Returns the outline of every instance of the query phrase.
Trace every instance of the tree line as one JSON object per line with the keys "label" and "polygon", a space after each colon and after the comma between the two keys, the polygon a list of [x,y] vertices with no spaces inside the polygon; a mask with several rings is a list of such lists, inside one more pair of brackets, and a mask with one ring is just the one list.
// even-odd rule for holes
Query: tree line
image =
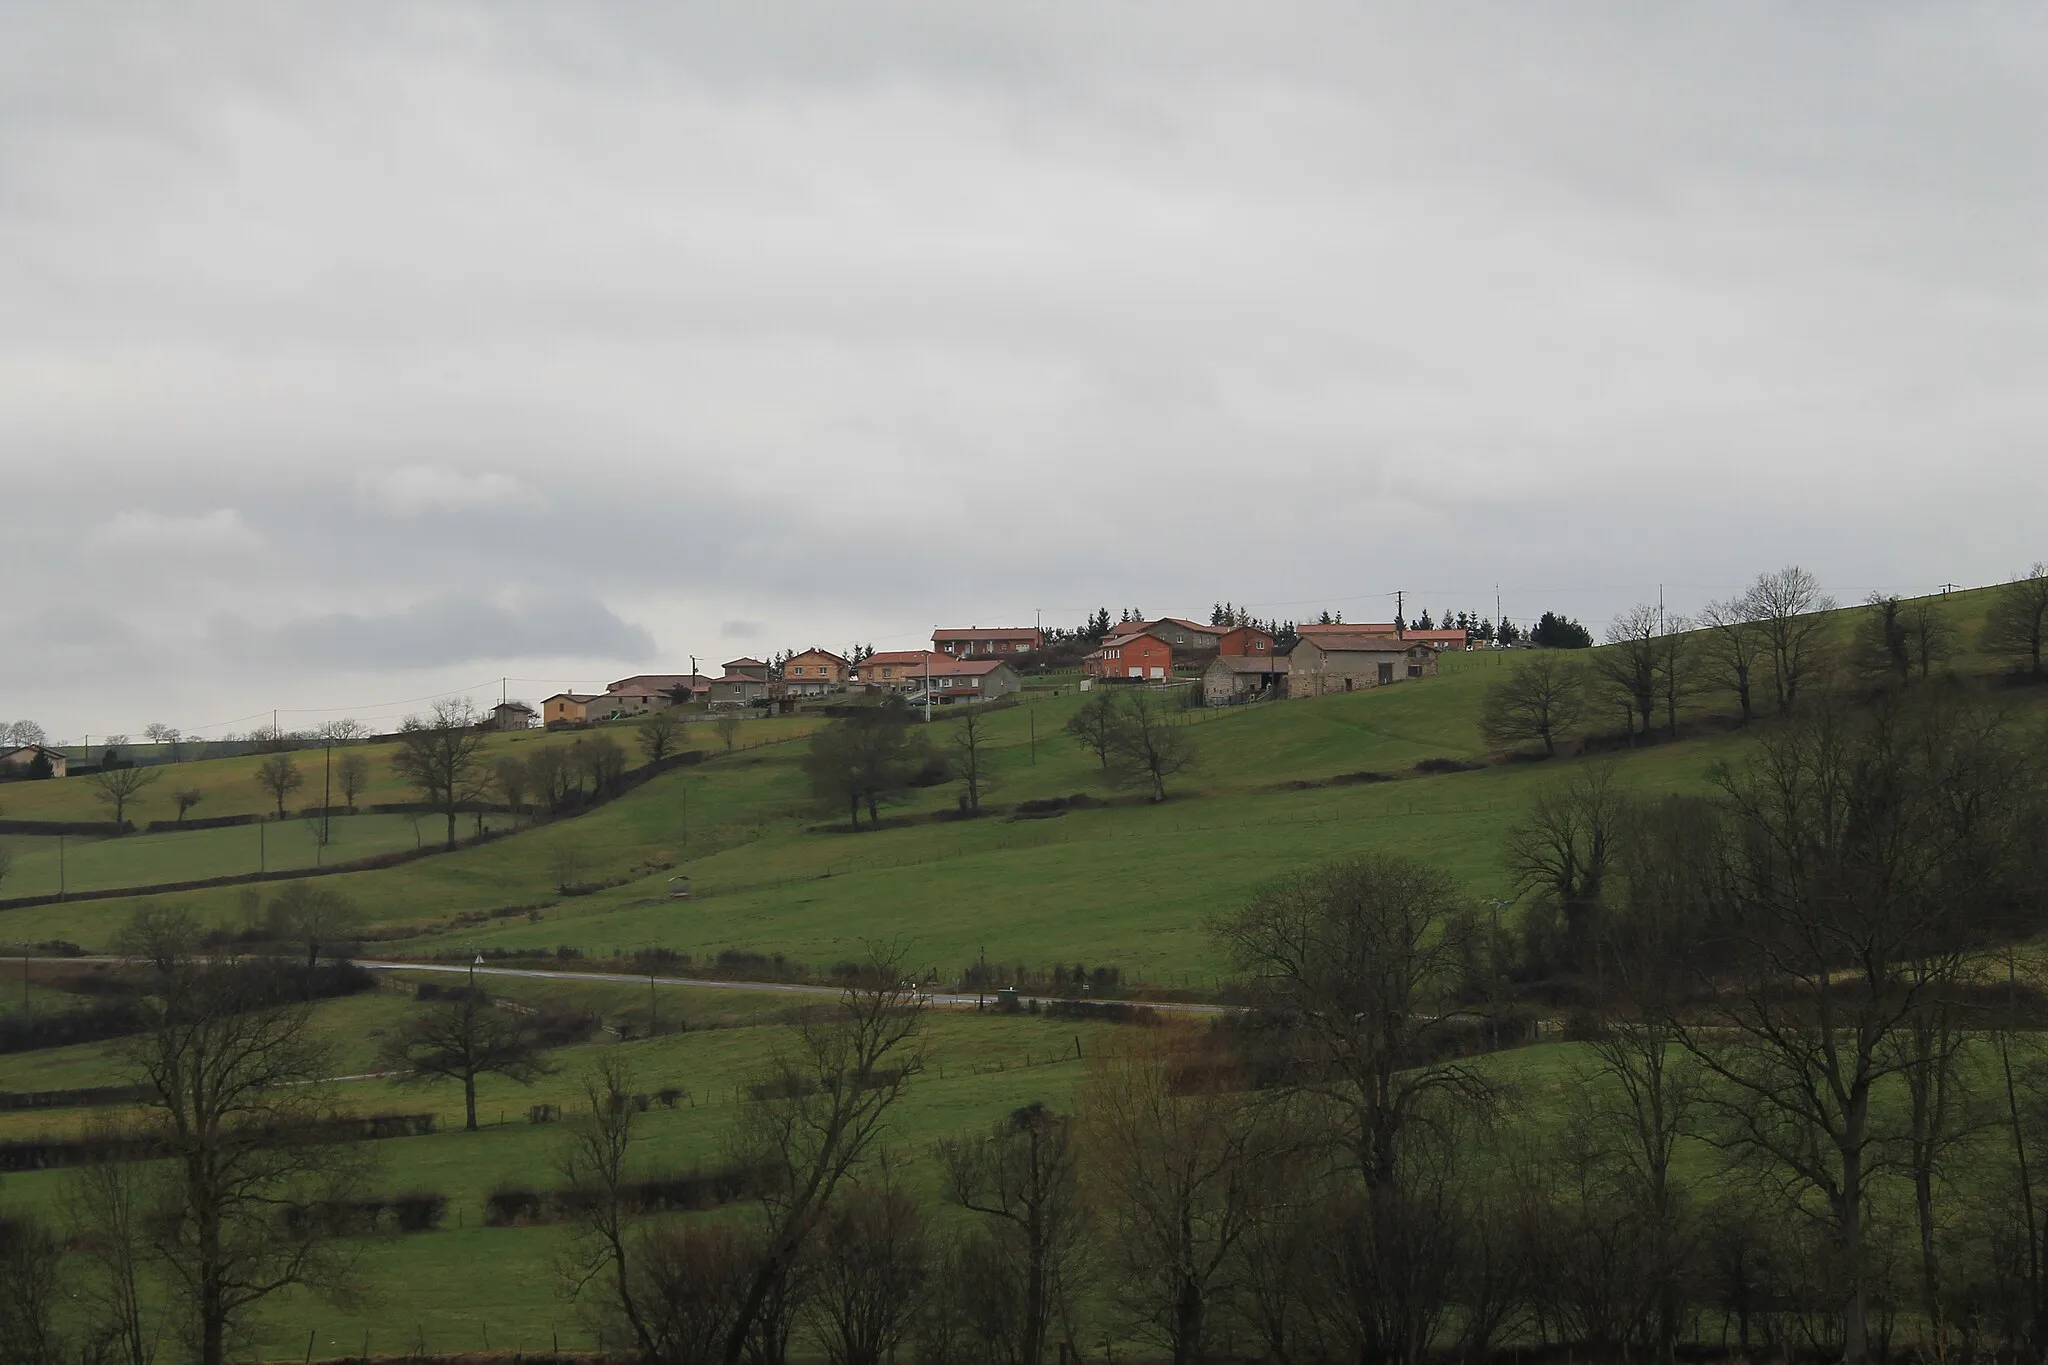
{"label": "tree line", "polygon": [[[1925,684],[1961,651],[1961,636],[1942,599],[1873,594],[1861,605],[1844,639],[1830,617],[1840,606],[1807,570],[1795,566],[1760,576],[1741,595],[1707,605],[1697,619],[1666,613],[1653,604],[1641,604],[1617,615],[1605,629],[1604,647],[1583,660],[1548,652],[1526,657],[1484,694],[1480,733],[1490,743],[1506,747],[1534,744],[1551,755],[1560,739],[1606,719],[1633,742],[1659,731],[1675,736],[1682,712],[1703,692],[1732,695],[1743,725],[1763,714],[1790,715],[1805,694],[1839,681],[1869,690]],[[2040,679],[2043,639],[2048,636],[2048,565],[2037,564],[2025,575],[1995,590],[1976,644],[2009,664],[2017,676]]]}

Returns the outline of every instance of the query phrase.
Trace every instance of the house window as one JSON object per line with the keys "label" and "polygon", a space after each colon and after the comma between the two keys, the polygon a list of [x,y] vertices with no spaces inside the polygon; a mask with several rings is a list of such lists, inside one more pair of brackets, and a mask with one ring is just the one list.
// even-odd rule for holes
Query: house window
{"label": "house window", "polygon": [[1407,675],[1410,679],[1423,677],[1423,670],[1421,664],[1410,664],[1407,669]]}
{"label": "house window", "polygon": [[1380,684],[1390,684],[1393,680],[1393,665],[1387,661],[1377,664],[1377,679]]}

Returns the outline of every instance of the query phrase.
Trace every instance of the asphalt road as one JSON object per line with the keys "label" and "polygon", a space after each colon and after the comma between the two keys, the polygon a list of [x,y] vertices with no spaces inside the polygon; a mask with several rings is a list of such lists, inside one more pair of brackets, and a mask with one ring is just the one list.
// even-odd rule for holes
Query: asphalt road
{"label": "asphalt road", "polygon": [[[648,985],[760,993],[775,993],[795,996],[837,998],[843,993],[840,987],[814,985],[584,971],[569,971],[484,965],[478,966],[441,962],[428,963],[357,959],[357,965],[373,971],[409,971],[571,981],[596,981],[635,986]],[[921,993],[921,999],[928,1005],[945,1008],[972,1007],[993,997],[993,992],[983,995],[934,991]],[[1223,1006],[1173,1002],[1137,1002],[1162,1012],[1193,1014],[1216,1014],[1226,1012]]]}

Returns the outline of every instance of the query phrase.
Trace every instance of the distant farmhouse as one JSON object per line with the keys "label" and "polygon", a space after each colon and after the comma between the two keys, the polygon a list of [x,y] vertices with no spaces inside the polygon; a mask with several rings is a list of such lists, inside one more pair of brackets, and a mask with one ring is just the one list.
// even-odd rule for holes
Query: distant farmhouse
{"label": "distant farmhouse", "polygon": [[534,708],[521,701],[506,701],[492,707],[490,728],[500,731],[520,731],[531,727],[538,716]]}
{"label": "distant farmhouse", "polygon": [[994,658],[958,658],[936,651],[896,651],[871,655],[857,666],[857,681],[864,686],[913,695],[942,704],[957,701],[992,700],[1018,692],[1023,684],[1020,676],[1008,662]]}
{"label": "distant farmhouse", "polygon": [[958,658],[965,658],[1027,653],[1042,648],[1044,640],[1043,632],[1037,628],[1015,627],[998,628],[970,627],[966,628],[935,630],[932,639],[934,651]]}
{"label": "distant farmhouse", "polygon": [[59,750],[38,743],[10,748],[0,749],[0,777],[23,778],[39,775],[47,768],[47,776],[61,778],[68,775],[68,758]]}

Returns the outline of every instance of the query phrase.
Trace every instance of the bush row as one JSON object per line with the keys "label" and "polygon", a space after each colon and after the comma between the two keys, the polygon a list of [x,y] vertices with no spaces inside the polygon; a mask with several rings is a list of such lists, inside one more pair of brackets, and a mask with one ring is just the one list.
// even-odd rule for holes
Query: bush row
{"label": "bush row", "polygon": [[[730,1166],[708,1170],[696,1169],[623,1186],[620,1194],[628,1212],[650,1214],[699,1211],[718,1207],[765,1191],[774,1175],[769,1167]],[[581,1217],[591,1206],[589,1193],[571,1188],[545,1190],[501,1186],[486,1198],[486,1226],[507,1227],[566,1221]]]}
{"label": "bush row", "polygon": [[[0,1142],[0,1171],[35,1171],[101,1163],[155,1160],[172,1155],[172,1149],[160,1134],[135,1133],[115,1136],[95,1136],[65,1139],[47,1138]],[[438,1121],[433,1113],[391,1113],[374,1115],[336,1115],[308,1125],[275,1133],[278,1143],[316,1141],[335,1142],[366,1141],[431,1134]]]}

